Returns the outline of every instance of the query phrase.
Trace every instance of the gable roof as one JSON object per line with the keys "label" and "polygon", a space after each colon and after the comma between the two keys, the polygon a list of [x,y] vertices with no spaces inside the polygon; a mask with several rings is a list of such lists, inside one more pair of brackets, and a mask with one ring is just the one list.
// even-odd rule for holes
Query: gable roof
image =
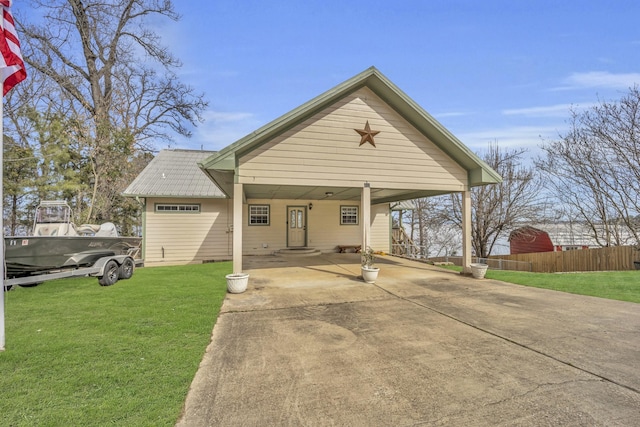
{"label": "gable roof", "polygon": [[540,234],[548,234],[547,232],[539,228],[534,227],[529,225],[524,226],[520,227],[511,231],[507,240],[510,241],[514,238],[523,238],[521,237],[531,238]]}
{"label": "gable roof", "polygon": [[212,151],[180,150],[179,149],[171,150],[161,150],[158,154],[123,192],[124,197],[178,197],[221,198],[225,197],[221,190],[198,168],[197,163],[216,153]]}
{"label": "gable roof", "polygon": [[[469,185],[475,186],[502,182],[502,178],[435,119],[396,86],[374,67],[370,68],[253,132],[199,163],[200,168],[209,174],[213,180],[220,177],[207,171],[234,171],[240,157],[250,152],[290,129],[325,108],[351,93],[365,86],[370,89],[405,119],[469,173]],[[218,184],[224,186],[224,182]]]}

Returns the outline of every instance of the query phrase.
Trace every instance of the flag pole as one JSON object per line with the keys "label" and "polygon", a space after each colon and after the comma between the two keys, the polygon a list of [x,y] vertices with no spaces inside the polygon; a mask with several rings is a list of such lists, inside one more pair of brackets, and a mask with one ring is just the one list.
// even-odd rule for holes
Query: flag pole
{"label": "flag pole", "polygon": [[[3,189],[4,167],[4,161],[3,157],[4,151],[4,134],[3,125],[4,117],[3,113],[4,95],[0,101],[0,167],[2,168],[0,171],[0,208],[0,228],[2,243],[0,246],[0,260],[2,260],[2,267],[0,273],[0,286],[1,290],[0,294],[0,351],[5,351],[5,283],[5,255],[4,222],[4,194]],[[4,32],[4,17],[0,21],[0,32]],[[0,81],[2,84],[2,91],[4,94],[4,72],[0,77]],[[0,11],[4,14],[4,7]]]}
{"label": "flag pole", "polygon": [[[3,160],[4,148],[3,119],[4,119],[3,113],[4,95],[0,101],[0,167],[3,167],[0,171],[0,206],[2,207],[0,215],[0,227],[2,242],[0,245],[0,260],[2,260],[2,267],[0,273],[0,287],[2,290],[0,293],[0,351],[5,351],[5,287],[4,283],[5,279],[5,255],[4,222],[4,194],[3,190],[4,168],[4,158]],[[0,77],[0,81],[2,82],[2,88],[4,88],[4,77]],[[3,30],[3,24],[0,19],[0,30]]]}
{"label": "flag pole", "polygon": [[4,145],[3,136],[3,109],[4,97],[9,90],[26,78],[26,72],[23,59],[20,50],[20,44],[15,26],[15,23],[10,11],[12,0],[0,0],[0,11],[3,15],[0,19],[0,83],[2,83],[2,100],[0,100],[0,168],[0,204],[0,229],[2,241],[0,248],[0,257],[2,265],[0,276],[0,352],[5,350],[5,258],[4,223],[3,219],[4,209],[3,178],[4,169],[3,158]]}

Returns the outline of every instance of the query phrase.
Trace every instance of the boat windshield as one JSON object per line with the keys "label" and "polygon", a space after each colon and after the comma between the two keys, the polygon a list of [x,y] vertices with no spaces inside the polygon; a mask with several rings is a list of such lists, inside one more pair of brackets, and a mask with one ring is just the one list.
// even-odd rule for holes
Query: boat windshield
{"label": "boat windshield", "polygon": [[67,205],[56,205],[42,206],[42,205],[38,207],[36,214],[36,224],[49,223],[66,223],[70,222],[70,207]]}

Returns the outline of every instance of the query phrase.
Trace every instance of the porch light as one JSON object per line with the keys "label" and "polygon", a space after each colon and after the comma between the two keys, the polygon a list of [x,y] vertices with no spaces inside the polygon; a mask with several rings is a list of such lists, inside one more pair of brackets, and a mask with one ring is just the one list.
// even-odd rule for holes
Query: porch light
{"label": "porch light", "polygon": [[309,206],[309,210],[312,210],[313,206],[313,203],[309,203],[308,208]]}
{"label": "porch light", "polygon": [[330,192],[326,192],[325,195],[328,197],[334,196],[332,195],[335,193],[328,191]]}

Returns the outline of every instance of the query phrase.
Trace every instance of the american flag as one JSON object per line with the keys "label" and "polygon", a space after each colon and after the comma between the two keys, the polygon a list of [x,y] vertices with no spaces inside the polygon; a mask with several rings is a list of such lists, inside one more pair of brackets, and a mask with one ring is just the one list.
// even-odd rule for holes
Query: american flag
{"label": "american flag", "polygon": [[0,76],[4,82],[3,92],[3,96],[7,94],[12,88],[26,78],[26,71],[20,49],[20,44],[15,27],[13,18],[10,11],[12,0],[0,0],[3,16],[2,30],[0,36]]}

